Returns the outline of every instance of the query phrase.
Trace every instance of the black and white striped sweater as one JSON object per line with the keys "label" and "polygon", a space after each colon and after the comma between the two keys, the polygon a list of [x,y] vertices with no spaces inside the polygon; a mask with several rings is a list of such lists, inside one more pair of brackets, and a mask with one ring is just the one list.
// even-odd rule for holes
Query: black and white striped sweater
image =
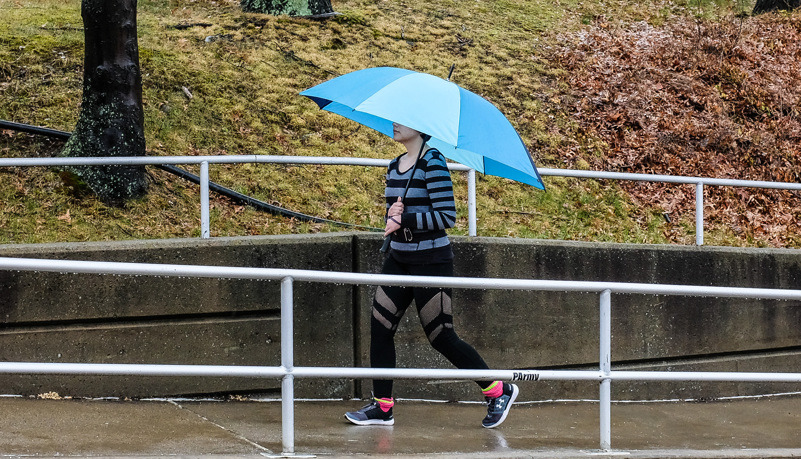
{"label": "black and white striped sweater", "polygon": [[[454,226],[456,221],[456,213],[452,183],[445,159],[437,149],[428,149],[419,161],[404,201],[404,212],[401,217],[401,229],[392,235],[391,255],[399,261],[407,263],[432,263],[448,261],[453,257],[449,241],[445,230]],[[402,172],[398,170],[400,158],[396,158],[390,164],[387,171],[385,195],[387,210],[402,195],[413,168]]]}

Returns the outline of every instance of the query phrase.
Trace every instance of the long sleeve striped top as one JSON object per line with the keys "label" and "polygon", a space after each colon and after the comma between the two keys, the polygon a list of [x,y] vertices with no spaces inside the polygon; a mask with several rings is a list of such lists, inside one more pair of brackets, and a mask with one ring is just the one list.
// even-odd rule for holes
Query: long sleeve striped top
{"label": "long sleeve striped top", "polygon": [[[453,259],[450,243],[445,230],[454,226],[456,221],[456,213],[452,182],[445,159],[437,149],[429,149],[419,160],[404,201],[404,212],[401,216],[401,229],[392,235],[391,255],[399,261],[407,263],[434,263]],[[399,157],[390,163],[387,171],[385,195],[387,210],[402,195],[413,168],[403,172],[399,171]]]}

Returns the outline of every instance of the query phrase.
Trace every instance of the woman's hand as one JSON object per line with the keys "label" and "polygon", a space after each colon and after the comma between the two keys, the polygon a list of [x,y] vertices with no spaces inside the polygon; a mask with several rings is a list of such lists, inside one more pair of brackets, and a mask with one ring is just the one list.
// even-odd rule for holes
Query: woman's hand
{"label": "woman's hand", "polygon": [[391,205],[387,213],[388,218],[386,223],[384,235],[387,236],[393,233],[401,228],[400,222],[401,220],[401,216],[405,208],[400,196],[397,201]]}
{"label": "woman's hand", "polygon": [[405,207],[401,200],[401,197],[398,197],[397,201],[389,208],[387,213],[388,217],[400,217],[403,212]]}
{"label": "woman's hand", "polygon": [[394,217],[389,217],[386,223],[384,234],[385,237],[388,236],[401,228],[400,220]]}

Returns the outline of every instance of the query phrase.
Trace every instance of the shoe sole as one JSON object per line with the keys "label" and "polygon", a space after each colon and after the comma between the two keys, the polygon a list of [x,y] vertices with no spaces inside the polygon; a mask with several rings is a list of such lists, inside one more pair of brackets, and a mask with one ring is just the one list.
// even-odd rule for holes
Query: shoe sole
{"label": "shoe sole", "polygon": [[510,410],[512,405],[515,401],[519,393],[519,389],[517,385],[512,384],[513,392],[507,405],[499,421],[494,424],[490,425],[484,425],[482,424],[484,428],[493,428],[498,426],[504,422]]}
{"label": "shoe sole", "polygon": [[389,426],[394,425],[394,418],[389,420],[381,420],[377,419],[365,420],[357,420],[350,417],[346,414],[344,417],[353,424],[361,426]]}

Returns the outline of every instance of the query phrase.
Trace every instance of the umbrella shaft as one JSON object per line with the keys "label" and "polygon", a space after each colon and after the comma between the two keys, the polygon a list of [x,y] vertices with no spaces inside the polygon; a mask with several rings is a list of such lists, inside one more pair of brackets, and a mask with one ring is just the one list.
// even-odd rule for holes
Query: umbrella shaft
{"label": "umbrella shaft", "polygon": [[390,236],[386,236],[384,240],[383,244],[380,250],[381,253],[385,253],[389,250],[391,239],[391,237]]}

